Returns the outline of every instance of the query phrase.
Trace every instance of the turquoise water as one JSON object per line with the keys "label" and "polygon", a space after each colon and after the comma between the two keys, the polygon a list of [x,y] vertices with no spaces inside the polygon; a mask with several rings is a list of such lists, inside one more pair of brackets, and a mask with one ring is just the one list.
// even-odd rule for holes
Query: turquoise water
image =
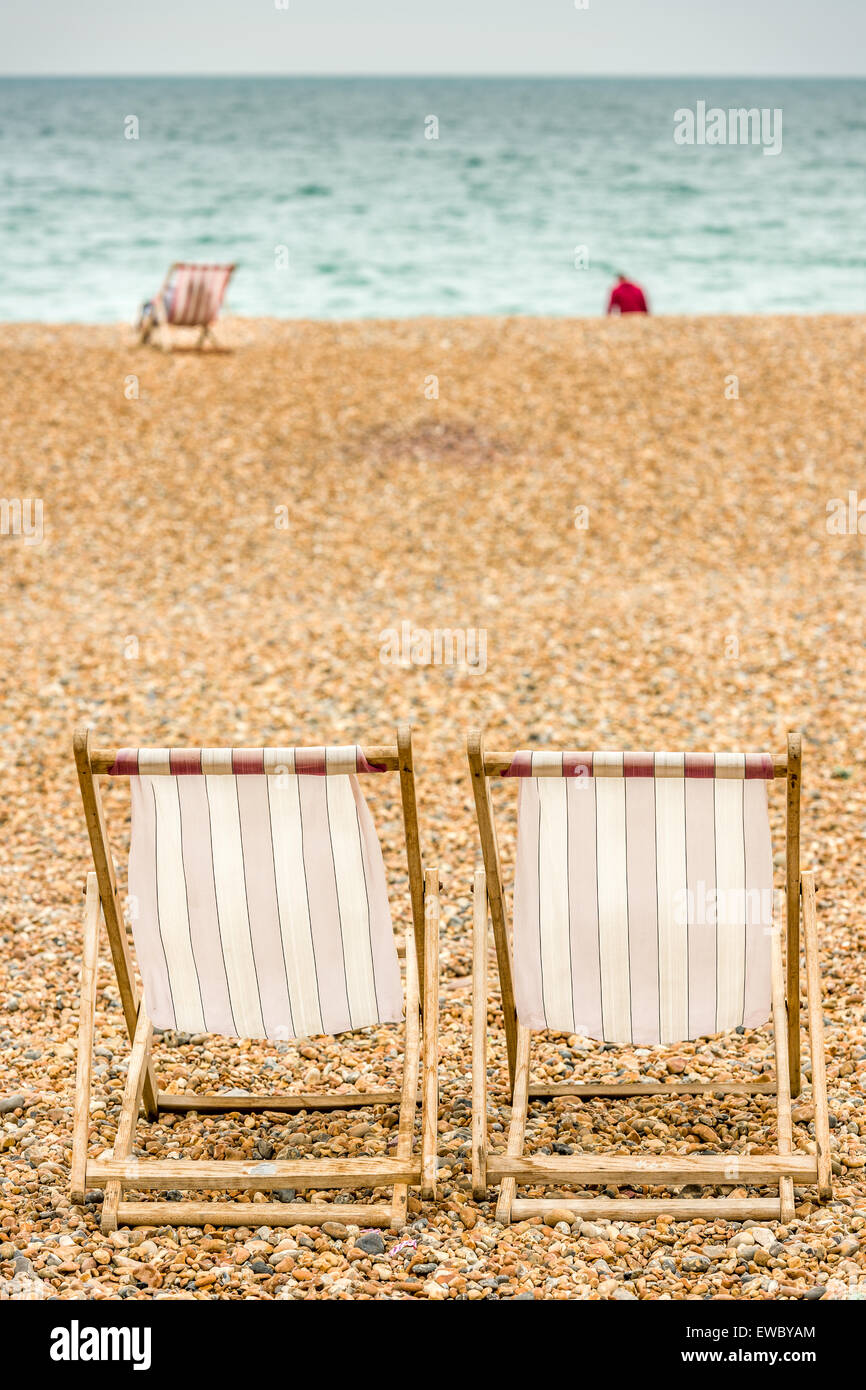
{"label": "turquoise water", "polygon": [[[128,318],[175,258],[239,261],[228,303],[233,313],[328,318],[430,314],[595,314],[602,310],[613,271],[621,267],[643,283],[659,313],[866,311],[866,82],[859,80],[664,79],[0,79],[0,319],[115,321]],[[700,101],[712,106],[782,109],[782,151],[765,157],[761,147],[676,145],[673,113]],[[424,138],[428,116],[439,118],[439,140]],[[124,138],[126,117],[138,119],[139,139]]]}

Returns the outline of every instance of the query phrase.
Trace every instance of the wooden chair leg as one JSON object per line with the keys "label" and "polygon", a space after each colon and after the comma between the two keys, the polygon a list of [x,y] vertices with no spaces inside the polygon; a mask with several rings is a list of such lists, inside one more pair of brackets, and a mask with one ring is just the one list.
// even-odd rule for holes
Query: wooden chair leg
{"label": "wooden chair leg", "polygon": [[[133,1041],[139,1016],[139,995],[135,983],[131,957],[118,895],[113,855],[108,835],[99,787],[91,765],[90,730],[82,726],[74,732],[74,750],[81,792],[99,887],[103,914],[123,1011],[129,1037]],[[158,1113],[158,1088],[152,1070],[148,1067],[143,1094],[145,1111],[149,1119],[155,1119]]]}
{"label": "wooden chair leg", "polygon": [[402,810],[406,848],[418,978],[423,982],[425,969],[424,930],[424,874],[421,855],[412,743],[412,725],[403,723],[397,730],[397,739]]}
{"label": "wooden chair leg", "polygon": [[440,911],[438,869],[427,869],[425,877],[424,999],[423,1022],[423,1086],[421,1196],[428,1200],[435,1200],[438,1145],[438,1039],[439,1017],[439,945]]}
{"label": "wooden chair leg", "polygon": [[168,334],[168,318],[160,294],[155,305],[155,317],[156,321],[155,336],[161,350],[165,353],[170,350],[170,342]]}
{"label": "wooden chair leg", "polygon": [[[412,1153],[416,1111],[420,1049],[420,1010],[419,989],[413,927],[407,928],[405,956],[406,968],[406,1007],[404,1063],[396,1156],[401,1160],[410,1158]],[[390,1229],[395,1232],[402,1230],[406,1222],[408,1202],[408,1184],[394,1184]]]}
{"label": "wooden chair leg", "polygon": [[788,733],[787,748],[786,814],[786,983],[790,1094],[795,1099],[801,1091],[800,1024],[800,813],[802,769],[802,738],[800,732]]}
{"label": "wooden chair leg", "polygon": [[822,995],[820,965],[818,946],[814,871],[809,870],[802,873],[803,928],[804,934],[810,1051],[812,1066],[812,1086],[816,1151],[818,1167],[818,1192],[821,1201],[832,1198],[832,1177]]}
{"label": "wooden chair leg", "polygon": [[[792,1151],[791,1090],[789,1064],[787,1013],[780,933],[775,930],[772,934],[772,1003],[776,1072],[777,1083],[776,1088],[778,1151],[781,1156],[789,1156]],[[779,1179],[780,1219],[784,1225],[792,1220],[794,1215],[794,1202],[793,1179],[789,1176],[784,1176]]]}
{"label": "wooden chair leg", "polygon": [[[127,1159],[131,1151],[148,1066],[152,1034],[152,1027],[142,998],[139,1008],[138,1021],[132,1046],[117,1135],[112,1155],[115,1160]],[[101,1225],[103,1232],[107,1233],[117,1228],[118,1206],[121,1198],[122,1184],[120,1180],[112,1178],[105,1185]]]}
{"label": "wooden chair leg", "polygon": [[480,731],[474,730],[467,734],[467,751],[487,882],[491,921],[496,951],[501,997],[501,1008],[505,1031],[509,1073],[509,1090],[513,1098],[516,1081],[516,1069],[518,1024],[514,994],[509,921],[504,890],[489,780],[484,771],[484,753],[483,738]]}
{"label": "wooden chair leg", "polygon": [[80,1005],[73,1128],[73,1142],[71,1172],[71,1196],[74,1203],[83,1203],[85,1198],[88,1134],[89,1128],[95,1008],[98,958],[98,942],[100,915],[100,897],[96,873],[92,871],[87,874],[84,922],[83,960],[80,995]]}
{"label": "wooden chair leg", "polygon": [[488,985],[487,974],[487,934],[488,912],[486,875],[483,869],[478,869],[474,879],[473,939],[472,1008],[472,1187],[475,1200],[485,1200],[487,1195],[487,1024]]}
{"label": "wooden chair leg", "polygon": [[[530,1033],[528,1029],[518,1024],[515,1076],[511,1118],[506,1153],[509,1158],[522,1158],[527,1118],[530,1041]],[[509,1225],[517,1181],[512,1177],[504,1177],[501,1182],[496,1211],[496,1220],[504,1225]]]}

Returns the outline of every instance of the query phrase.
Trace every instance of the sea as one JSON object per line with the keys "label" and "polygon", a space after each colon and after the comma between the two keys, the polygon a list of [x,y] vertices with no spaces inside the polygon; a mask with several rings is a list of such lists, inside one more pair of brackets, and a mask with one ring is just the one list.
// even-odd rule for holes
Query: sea
{"label": "sea", "polygon": [[[866,308],[866,80],[722,78],[620,79],[520,78],[305,78],[233,77],[0,78],[0,320],[129,322],[175,260],[237,262],[226,311],[284,318],[346,319],[427,315],[598,315],[604,311],[614,274],[621,271],[644,286],[653,311],[664,314],[865,312]],[[745,131],[728,112],[763,112]]]}

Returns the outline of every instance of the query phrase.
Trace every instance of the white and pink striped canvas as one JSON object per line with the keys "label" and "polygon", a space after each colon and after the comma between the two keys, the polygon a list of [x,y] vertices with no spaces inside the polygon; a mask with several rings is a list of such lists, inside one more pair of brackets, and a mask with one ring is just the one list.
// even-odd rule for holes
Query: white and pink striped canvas
{"label": "white and pink striped canvas", "polygon": [[366,763],[359,747],[312,749],[123,749],[110,773],[132,777],[132,821],[129,885],[134,940],[149,1013],[156,1028],[280,1040],[401,1021],[402,991],[380,844],[356,773],[378,771]]}
{"label": "white and pink striped canvas", "polygon": [[517,754],[505,775],[520,777],[514,916],[515,993],[519,1020],[529,1028],[573,1032],[608,1042],[648,1045],[693,1039],[742,1026],[755,1027],[769,1019],[773,873],[765,780],[773,776],[772,760],[765,754],[523,753]]}
{"label": "white and pink striped canvas", "polygon": [[168,316],[169,322],[177,326],[207,326],[217,318],[233,267],[225,265],[180,265],[175,268],[171,282],[171,298]]}

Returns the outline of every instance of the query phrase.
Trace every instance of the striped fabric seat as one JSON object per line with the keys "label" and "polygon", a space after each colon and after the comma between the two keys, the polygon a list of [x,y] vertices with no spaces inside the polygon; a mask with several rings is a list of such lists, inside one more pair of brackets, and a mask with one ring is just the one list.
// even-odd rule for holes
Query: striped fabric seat
{"label": "striped fabric seat", "polygon": [[129,866],[129,888],[134,939],[149,1012],[155,1028],[280,1040],[322,1033],[331,1034],[402,1019],[402,990],[380,844],[356,774],[377,771],[355,746],[308,749],[124,749],[109,773],[132,778],[132,837]]}
{"label": "striped fabric seat", "polygon": [[217,318],[233,267],[229,265],[206,265],[180,264],[174,268],[169,287],[170,302],[168,312],[168,322],[177,326],[207,326]]}
{"label": "striped fabric seat", "polygon": [[574,1032],[608,1042],[644,1045],[674,1042],[764,1023],[770,1017],[773,870],[765,783],[773,777],[773,760],[766,754],[599,753],[520,753],[502,775],[520,777],[514,909],[515,994],[519,1019],[528,1028]]}

